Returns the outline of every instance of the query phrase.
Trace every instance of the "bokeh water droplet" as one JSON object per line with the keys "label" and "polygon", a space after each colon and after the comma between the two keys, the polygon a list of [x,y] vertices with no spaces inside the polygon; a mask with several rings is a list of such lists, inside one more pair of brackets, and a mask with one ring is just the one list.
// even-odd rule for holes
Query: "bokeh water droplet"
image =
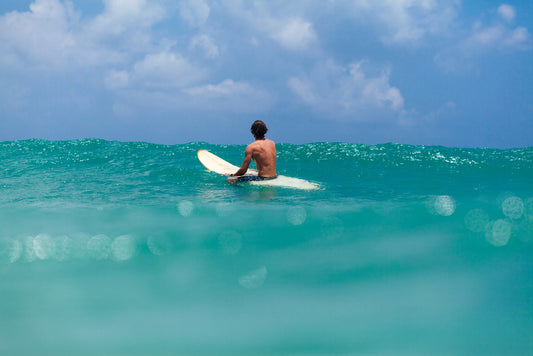
{"label": "bokeh water droplet", "polygon": [[147,245],[151,253],[155,255],[160,256],[167,254],[170,251],[171,247],[171,240],[164,236],[150,236],[147,241]]}
{"label": "bokeh water droplet", "polygon": [[23,247],[22,243],[18,240],[12,240],[11,243],[11,247],[8,251],[9,263],[14,263],[20,259],[22,255],[23,251]]}
{"label": "bokeh water droplet", "polygon": [[487,241],[491,244],[495,246],[505,246],[508,242],[511,235],[512,229],[512,224],[508,220],[500,219],[493,222],[489,223],[485,236]]}
{"label": "bokeh water droplet", "polygon": [[243,287],[249,289],[253,289],[261,287],[264,283],[266,279],[268,272],[266,266],[263,266],[259,268],[250,272],[243,276],[239,278],[239,284]]}
{"label": "bokeh water droplet", "polygon": [[20,241],[9,238],[0,238],[0,266],[15,262],[21,257],[23,250],[22,245]]}
{"label": "bokeh water droplet", "polygon": [[113,254],[114,259],[118,261],[124,261],[128,260],[132,258],[136,252],[136,245],[134,240],[131,236],[127,235],[123,235],[118,237],[112,242],[111,246],[111,250]]}
{"label": "bokeh water droplet", "polygon": [[108,258],[111,250],[111,239],[107,236],[103,234],[98,235],[94,236],[88,241],[87,246],[88,255],[93,259],[100,260]]}
{"label": "bokeh water droplet", "polygon": [[42,260],[47,259],[53,256],[55,252],[55,243],[50,235],[46,234],[38,234],[33,240],[33,246],[36,257]]}
{"label": "bokeh water droplet", "polygon": [[287,214],[287,219],[291,224],[296,226],[298,225],[302,225],[305,221],[307,217],[307,213],[305,209],[299,206],[289,207]]}
{"label": "bokeh water droplet", "polygon": [[443,195],[436,197],[434,202],[434,206],[436,213],[442,216],[450,216],[455,212],[456,206],[455,200],[450,196],[446,195]]}
{"label": "bokeh water droplet", "polygon": [[182,200],[178,205],[178,210],[181,216],[188,217],[191,215],[194,208],[194,206],[192,202],[188,200]]}
{"label": "bokeh water droplet", "polygon": [[63,235],[58,237],[55,239],[55,250],[54,257],[59,261],[64,261],[70,258],[71,257],[72,249],[72,241],[67,235]]}
{"label": "bokeh water droplet", "polygon": [[505,199],[502,204],[502,210],[505,216],[509,217],[508,218],[516,220],[521,218],[524,212],[524,204],[521,198],[514,196],[512,196]]}
{"label": "bokeh water droplet", "polygon": [[34,248],[34,244],[33,242],[34,238],[31,236],[26,236],[23,240],[23,251],[24,249],[23,257],[26,262],[31,262],[35,260],[36,256]]}

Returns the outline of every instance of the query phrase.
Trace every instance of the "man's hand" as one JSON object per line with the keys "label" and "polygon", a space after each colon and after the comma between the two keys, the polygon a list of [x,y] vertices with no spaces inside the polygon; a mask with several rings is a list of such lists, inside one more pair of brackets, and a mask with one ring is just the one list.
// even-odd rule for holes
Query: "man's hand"
{"label": "man's hand", "polygon": [[238,177],[233,175],[231,175],[225,180],[230,183],[235,184],[237,183]]}

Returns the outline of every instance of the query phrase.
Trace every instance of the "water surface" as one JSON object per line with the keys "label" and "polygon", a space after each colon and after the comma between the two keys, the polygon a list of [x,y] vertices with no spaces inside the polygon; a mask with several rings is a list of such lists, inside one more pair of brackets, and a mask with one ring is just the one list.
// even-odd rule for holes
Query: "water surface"
{"label": "water surface", "polygon": [[222,177],[205,170],[196,157],[197,149],[206,149],[240,166],[245,146],[198,143],[169,146],[141,143],[124,143],[90,139],[60,142],[33,140],[0,143],[0,318],[0,355],[526,355],[533,347],[533,148],[508,150],[451,148],[389,144],[373,146],[340,143],[278,144],[278,173],[319,183],[322,189],[315,191],[227,184]]}

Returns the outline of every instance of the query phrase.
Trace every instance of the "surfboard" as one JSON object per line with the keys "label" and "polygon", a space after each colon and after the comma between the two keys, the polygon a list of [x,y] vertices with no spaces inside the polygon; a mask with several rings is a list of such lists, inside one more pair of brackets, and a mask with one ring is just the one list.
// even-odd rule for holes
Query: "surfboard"
{"label": "surfboard", "polygon": [[[210,171],[223,175],[227,175],[235,173],[240,168],[206,150],[199,150],[197,153],[198,158],[203,165]],[[277,178],[269,180],[259,181],[255,181],[245,182],[248,184],[280,187],[307,190],[315,190],[321,188],[318,184],[301,179],[279,175]],[[257,176],[258,174],[257,170],[253,169],[248,169],[245,175],[253,176]]]}

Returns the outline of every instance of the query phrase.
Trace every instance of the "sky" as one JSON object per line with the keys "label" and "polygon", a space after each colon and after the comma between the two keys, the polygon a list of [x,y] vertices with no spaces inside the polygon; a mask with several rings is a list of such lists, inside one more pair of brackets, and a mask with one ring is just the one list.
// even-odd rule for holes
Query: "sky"
{"label": "sky", "polygon": [[0,4],[0,141],[34,138],[57,140],[86,138],[176,144],[199,141],[220,144],[245,144],[253,139],[249,130],[253,120],[264,120],[269,128],[268,137],[278,142],[301,144],[312,142],[387,143],[506,148],[533,147],[533,1],[387,0],[223,0],[78,0],[3,0]]}

